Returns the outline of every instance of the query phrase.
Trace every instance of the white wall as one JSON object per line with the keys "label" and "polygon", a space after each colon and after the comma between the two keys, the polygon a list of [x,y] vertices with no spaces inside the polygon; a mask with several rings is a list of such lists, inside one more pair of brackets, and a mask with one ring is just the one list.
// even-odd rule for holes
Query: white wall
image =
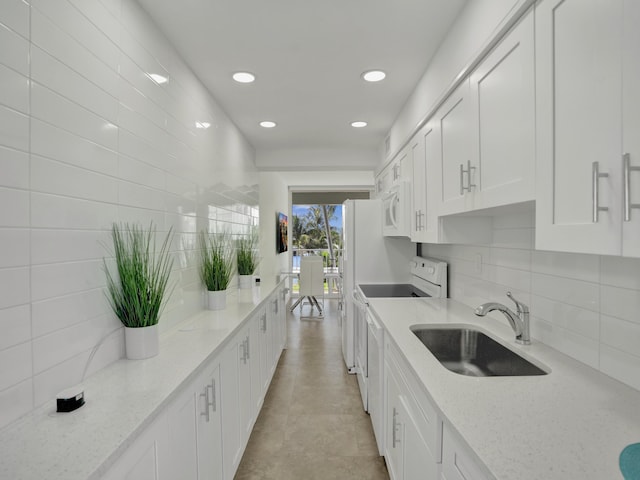
{"label": "white wall", "polygon": [[[104,297],[105,278],[101,265],[109,240],[108,231],[113,221],[154,222],[162,233],[174,227],[174,278],[178,283],[159,325],[164,329],[202,308],[203,298],[193,251],[195,232],[200,228],[229,228],[237,235],[258,221],[258,182],[253,149],[138,6],[131,0],[32,0],[30,6],[20,0],[5,0],[0,11],[0,284],[0,427],[48,400],[60,390],[78,383],[90,351],[105,333],[119,326]],[[102,346],[91,367],[91,372],[123,356],[123,335],[116,334]],[[158,86],[145,73],[160,73],[170,81]],[[212,123],[209,129],[195,129],[195,121]]]}
{"label": "white wall", "polygon": [[[531,308],[531,336],[558,350],[635,388],[640,389],[640,289],[640,259],[540,251],[534,250],[534,214],[530,212],[501,215],[493,218],[493,241],[485,245],[445,245],[423,244],[423,255],[446,260],[449,264],[449,296],[473,308],[488,301],[496,301],[512,307],[512,303],[505,295],[508,290]],[[480,317],[470,316],[470,322],[483,323]],[[507,321],[500,313],[492,312],[493,317]]]}
{"label": "white wall", "polygon": [[262,170],[274,170],[278,171],[307,169],[316,170],[345,170],[350,169],[373,170],[379,161],[379,156],[376,149],[354,148],[350,149],[340,148],[286,148],[280,149],[261,150],[257,152],[256,165]]}
{"label": "white wall", "polygon": [[276,254],[276,217],[277,213],[289,214],[289,201],[288,186],[279,172],[261,172],[259,176],[260,180],[260,246],[261,258],[259,272],[261,276],[277,275],[284,271],[289,270],[288,253]]}
{"label": "white wall", "polygon": [[308,171],[284,171],[279,173],[289,188],[302,190],[309,189],[313,190],[317,187],[319,191],[326,190],[338,190],[347,191],[351,189],[358,190],[373,190],[375,185],[374,170],[360,171],[324,171],[310,170]]}
{"label": "white wall", "polygon": [[[390,152],[393,156],[415,131],[417,125],[434,107],[459,73],[477,56],[486,42],[493,37],[493,33],[503,20],[511,15],[524,0],[470,0],[465,6],[428,66],[423,76],[398,115],[389,133],[390,143]],[[389,157],[383,157],[377,168],[382,168]]]}

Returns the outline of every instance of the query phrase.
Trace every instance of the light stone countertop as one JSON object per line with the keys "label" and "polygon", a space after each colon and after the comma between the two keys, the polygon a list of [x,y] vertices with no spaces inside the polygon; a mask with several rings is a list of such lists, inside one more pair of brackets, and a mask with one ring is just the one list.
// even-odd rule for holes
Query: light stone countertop
{"label": "light stone countertop", "polygon": [[[515,344],[515,335],[506,320],[475,316],[471,308],[449,299],[375,299],[369,299],[370,306],[428,394],[441,411],[444,421],[459,433],[497,480],[562,480],[577,479],[610,480],[622,478],[618,465],[619,454],[627,444],[640,442],[640,392],[617,381],[535,340],[528,347]],[[472,378],[450,372],[437,360],[409,329],[412,324],[472,324],[528,359],[551,370],[550,374],[541,376]]]}
{"label": "light stone countertop", "polygon": [[83,381],[86,404],[72,413],[57,413],[54,399],[0,431],[0,479],[23,480],[43,479],[52,480],[80,480],[100,478],[114,462],[185,386],[199,375],[199,368],[217,356],[232,337],[274,292],[281,282],[262,278],[261,287],[229,293],[226,310],[217,311],[203,311],[187,319],[160,337],[159,356],[144,360],[118,360]]}

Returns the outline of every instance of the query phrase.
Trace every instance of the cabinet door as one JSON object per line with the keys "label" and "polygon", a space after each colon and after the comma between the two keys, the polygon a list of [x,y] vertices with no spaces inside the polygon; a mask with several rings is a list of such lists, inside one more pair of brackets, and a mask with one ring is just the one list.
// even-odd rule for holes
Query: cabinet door
{"label": "cabinet door", "polygon": [[260,331],[260,315],[256,315],[250,322],[248,349],[248,357],[250,366],[251,384],[252,415],[252,421],[256,419],[263,403],[265,390],[263,387],[260,362],[260,342],[262,339],[262,334]]}
{"label": "cabinet door", "polygon": [[440,214],[458,213],[473,208],[473,199],[471,194],[475,190],[476,174],[475,170],[469,171],[468,166],[475,168],[475,161],[472,157],[472,140],[471,113],[469,89],[469,82],[467,78],[448,98],[436,114],[441,138],[441,154],[438,169],[440,174],[442,191],[438,209]]}
{"label": "cabinet door", "polygon": [[253,424],[254,412],[251,395],[251,361],[250,357],[251,341],[250,328],[245,328],[239,336],[238,343],[238,385],[239,397],[238,402],[241,432],[240,438],[242,447],[245,445],[250,435]]}
{"label": "cabinet door", "polygon": [[199,389],[191,385],[172,402],[167,411],[170,443],[171,445],[170,478],[179,478],[187,480],[198,480],[198,447],[197,443],[199,415],[206,407],[200,396]]}
{"label": "cabinet door", "polygon": [[411,145],[407,145],[394,161],[392,165],[393,183],[396,183],[402,180],[407,180],[411,181],[412,177],[413,160],[412,153]]}
{"label": "cabinet door", "polygon": [[269,302],[268,307],[268,317],[267,315],[268,328],[271,330],[269,335],[270,345],[268,364],[269,366],[269,377],[271,378],[274,374],[279,356],[279,351],[278,347],[281,335],[280,330],[280,323],[278,315],[279,311],[277,297],[272,297]]}
{"label": "cabinet door", "polygon": [[260,369],[261,387],[263,392],[267,391],[271,379],[270,372],[270,360],[272,356],[271,352],[273,347],[270,333],[271,327],[267,321],[267,313],[264,309],[259,315],[258,331],[260,339],[259,343]]}
{"label": "cabinet door", "polygon": [[393,165],[389,165],[380,172],[376,178],[376,192],[378,197],[388,191],[390,186],[393,182]]}
{"label": "cabinet door", "polygon": [[197,441],[198,445],[197,452],[198,478],[202,480],[222,480],[223,476],[221,408],[220,389],[220,376],[219,365],[207,369],[197,382],[201,389],[198,394],[200,403],[197,413]]}
{"label": "cabinet door", "polygon": [[403,480],[431,479],[436,480],[438,473],[438,466],[432,455],[428,445],[423,435],[418,426],[419,422],[414,415],[406,397],[402,396],[399,400],[400,410],[400,417],[403,424],[404,435],[403,458]]}
{"label": "cabinet door", "polygon": [[441,183],[438,177],[439,169],[437,165],[441,159],[441,141],[438,121],[431,121],[420,130],[412,143],[413,147],[413,203],[412,232],[411,241],[416,242],[435,243],[439,241],[439,222],[437,206],[441,189]]}
{"label": "cabinet door", "polygon": [[112,466],[101,480],[168,480],[172,478],[171,467],[172,458],[168,435],[166,415],[163,413],[147,427],[137,439],[129,446],[125,452]]}
{"label": "cabinet door", "polygon": [[410,235],[413,242],[423,242],[424,230],[423,226],[426,215],[427,198],[426,200],[427,185],[423,130],[422,128],[411,140],[409,146],[412,158],[412,204],[411,231]]}
{"label": "cabinet door", "polygon": [[623,152],[629,156],[623,159],[623,170],[623,195],[623,256],[640,257],[640,201],[640,55],[637,50],[640,43],[640,5],[637,0],[624,0],[624,12],[623,71]]}
{"label": "cabinet door", "polygon": [[403,480],[403,461],[404,433],[400,400],[401,393],[398,381],[388,367],[385,367],[385,440],[384,445],[386,463],[391,480]]}
{"label": "cabinet door", "polygon": [[621,38],[622,0],[547,0],[536,6],[536,145],[537,167],[536,190],[536,248],[599,254],[621,254],[620,166],[621,110]]}
{"label": "cabinet door", "polygon": [[471,75],[471,87],[473,103],[474,137],[474,155],[477,159],[476,184],[474,195],[474,209],[491,207],[534,200],[535,164],[535,96],[534,47],[534,19],[531,11],[521,21],[488,56]]}
{"label": "cabinet door", "polygon": [[241,449],[240,434],[239,381],[239,356],[238,352],[239,348],[237,341],[233,340],[227,347],[223,355],[221,366],[221,377],[222,427],[224,443],[223,454],[223,471],[225,480],[232,480],[241,459],[242,447]]}
{"label": "cabinet door", "polygon": [[486,480],[488,477],[473,457],[467,446],[462,443],[453,433],[447,425],[443,428],[442,479],[451,480]]}

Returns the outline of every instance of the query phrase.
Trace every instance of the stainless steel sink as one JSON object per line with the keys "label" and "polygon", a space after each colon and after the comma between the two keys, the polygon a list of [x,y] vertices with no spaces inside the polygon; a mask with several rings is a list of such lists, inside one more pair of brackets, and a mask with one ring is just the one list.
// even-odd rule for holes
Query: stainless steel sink
{"label": "stainless steel sink", "polygon": [[411,327],[412,331],[418,338],[440,362],[443,366],[451,371],[462,375],[478,377],[497,376],[517,376],[546,375],[545,371],[496,341],[482,332],[471,328],[459,327],[436,327],[420,325]]}

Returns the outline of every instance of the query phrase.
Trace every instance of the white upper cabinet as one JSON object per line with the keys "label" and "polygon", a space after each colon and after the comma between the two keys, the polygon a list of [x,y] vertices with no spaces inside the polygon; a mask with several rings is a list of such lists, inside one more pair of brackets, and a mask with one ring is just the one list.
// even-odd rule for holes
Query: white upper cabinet
{"label": "white upper cabinet", "polygon": [[378,198],[388,191],[390,187],[393,183],[393,177],[394,173],[393,168],[393,164],[388,164],[376,177],[376,196]]}
{"label": "white upper cabinet", "polygon": [[438,122],[430,121],[415,135],[410,144],[412,154],[413,176],[413,214],[411,218],[411,241],[416,242],[425,242],[434,243],[438,242],[439,223],[436,206],[440,192],[441,181],[437,176],[437,163],[441,158],[441,151],[440,133],[438,127]]}
{"label": "white upper cabinet", "polygon": [[535,90],[534,51],[534,18],[529,12],[500,42],[461,85],[451,94],[435,114],[440,143],[438,168],[441,180],[441,190],[436,208],[439,216],[533,200],[535,196]]}
{"label": "white upper cabinet", "polygon": [[530,11],[521,21],[482,62],[472,74],[470,80],[474,126],[473,153],[471,177],[475,186],[472,191],[474,198],[473,209],[486,208],[534,200],[535,194],[535,83],[534,60],[534,19]]}
{"label": "white upper cabinet", "polygon": [[637,0],[625,0],[624,4],[623,70],[623,129],[622,136],[623,146],[622,150],[625,155],[623,159],[623,238],[622,255],[627,256],[640,257],[640,54],[638,50],[640,43],[640,7]]}
{"label": "white upper cabinet", "polygon": [[[537,165],[536,248],[597,254],[620,255],[623,250],[623,149],[628,149],[631,157],[639,166],[637,136],[638,120],[638,34],[632,16],[638,17],[638,2],[627,0],[625,43],[629,42],[623,59],[623,0],[602,1],[598,0],[547,0],[536,7],[536,75]],[[632,222],[625,222],[625,251],[630,255],[638,255],[638,226],[640,222],[640,211],[632,211]],[[632,193],[637,198],[640,177],[637,171],[630,170]],[[625,75],[624,99],[622,90],[623,62]]]}
{"label": "white upper cabinet", "polygon": [[438,212],[442,215],[462,212],[471,209],[472,203],[465,193],[473,190],[473,171],[469,172],[472,156],[472,126],[471,103],[468,78],[452,93],[436,113],[435,118],[440,135],[441,144],[439,161],[437,162],[438,176],[441,180],[441,194],[438,204]]}

